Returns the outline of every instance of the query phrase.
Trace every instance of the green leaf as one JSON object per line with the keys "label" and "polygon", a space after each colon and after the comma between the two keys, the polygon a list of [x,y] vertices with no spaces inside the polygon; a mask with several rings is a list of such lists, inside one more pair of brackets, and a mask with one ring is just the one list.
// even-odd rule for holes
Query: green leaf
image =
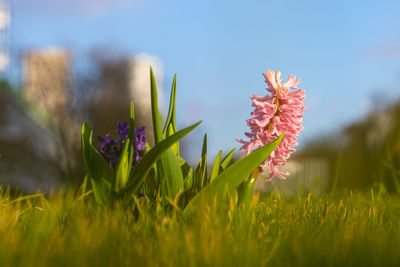
{"label": "green leaf", "polygon": [[220,197],[226,192],[230,192],[236,189],[249,175],[253,171],[262,163],[279,144],[283,138],[283,134],[272,142],[254,151],[253,152],[230,166],[218,176],[216,177],[214,181],[209,184],[191,200],[185,209],[183,213],[190,213],[198,205],[200,205],[201,201],[209,201],[211,198]]}
{"label": "green leaf", "polygon": [[201,121],[197,123],[184,129],[179,131],[171,136],[168,137],[155,146],[149,151],[145,154],[138,164],[135,167],[132,172],[132,178],[129,182],[126,187],[122,192],[129,195],[136,192],[145,179],[149,171],[152,167],[155,162],[160,158],[165,151],[169,149],[172,145],[194,129],[201,123]]}
{"label": "green leaf", "polygon": [[168,136],[169,128],[171,125],[172,127],[172,131],[174,134],[177,130],[176,123],[176,75],[175,73],[171,90],[169,108],[167,118],[165,123],[163,132],[164,136]]}
{"label": "green leaf", "polygon": [[164,152],[159,161],[161,163],[160,166],[164,175],[165,183],[167,191],[166,192],[168,197],[174,200],[176,196],[183,188],[183,176],[181,168],[179,162],[178,157],[170,148],[168,150]]}
{"label": "green leaf", "polygon": [[212,169],[210,177],[210,182],[211,182],[218,176],[220,167],[220,162],[222,154],[222,151],[220,150],[216,158],[213,166]]}
{"label": "green leaf", "polygon": [[[167,118],[164,127],[163,132],[164,138],[173,134],[177,131],[176,120],[176,75],[175,73],[174,78],[172,85],[170,96],[170,100]],[[179,156],[179,142],[175,143],[171,148],[175,153],[175,154]]]}
{"label": "green leaf", "polygon": [[253,194],[255,183],[256,179],[255,178],[251,176],[238,186],[238,205],[244,205],[245,207],[249,207]]}
{"label": "green leaf", "polygon": [[[176,132],[176,131],[173,130],[173,128],[172,124],[169,124],[168,127],[165,137],[170,136]],[[179,142],[176,142],[171,148],[174,153],[178,156],[179,156]]]}
{"label": "green leaf", "polygon": [[84,165],[86,173],[91,181],[96,201],[100,204],[107,200],[105,199],[112,196],[110,194],[110,184],[113,179],[114,175],[113,171],[106,161],[102,156],[92,144],[92,129],[86,121],[85,121],[82,127],[82,132],[81,136],[83,157]]}
{"label": "green leaf", "polygon": [[85,121],[82,127],[82,146],[85,169],[89,177],[99,181],[103,178],[111,182],[113,176],[113,172],[111,168],[103,157],[92,144],[92,129],[86,121]]}
{"label": "green leaf", "polygon": [[185,162],[182,166],[181,164],[181,168],[184,179],[184,188],[185,190],[189,190],[192,188],[193,184],[193,177],[194,173],[193,170],[188,163]]}
{"label": "green leaf", "polygon": [[[129,175],[131,170],[132,162],[130,158],[133,154],[133,148],[130,142],[129,138],[125,139],[125,144],[117,162],[116,169],[115,178],[113,182],[113,190],[117,192],[121,186],[123,186],[127,183]],[[131,149],[131,153],[127,152]]]}
{"label": "green leaf", "polygon": [[106,179],[101,179],[100,181],[90,178],[90,180],[96,203],[100,205],[105,205],[103,204],[111,203],[112,199],[111,183],[105,180]]}
{"label": "green leaf", "polygon": [[[176,195],[183,187],[183,177],[182,173],[177,156],[170,148],[159,158],[161,159],[157,162],[159,174],[160,177],[165,180],[161,181],[165,193],[172,199],[174,199]],[[155,79],[154,74],[152,68],[150,68],[151,88],[151,94],[152,112],[154,132],[155,142],[156,145],[160,143],[165,137],[163,133],[162,126],[162,119],[158,109],[158,103],[157,88]],[[174,80],[171,95],[172,93],[172,103],[170,106],[171,111],[170,113],[170,117],[171,125],[174,117],[174,97],[175,99],[174,93],[176,85],[176,80]],[[170,123],[166,122],[166,126]],[[173,147],[176,144],[172,144]],[[168,129],[169,127],[165,128]]]}
{"label": "green leaf", "polygon": [[205,134],[203,141],[201,161],[201,170],[202,174],[201,181],[201,187],[205,186],[208,182],[207,177],[208,177],[207,172],[207,134]]}
{"label": "green leaf", "polygon": [[230,161],[234,153],[236,148],[233,148],[223,159],[221,162],[221,167],[224,171],[226,169],[229,164]]}
{"label": "green leaf", "polygon": [[199,192],[203,186],[207,185],[207,134],[204,135],[204,136],[202,148],[202,152],[201,157],[199,163],[195,169],[194,175],[194,179],[193,184],[195,193]]}
{"label": "green leaf", "polygon": [[157,88],[154,74],[152,69],[150,66],[150,70],[151,90],[151,98],[152,114],[153,124],[154,134],[155,144],[157,144],[161,142],[164,138],[162,130],[162,118],[158,108],[158,103]]}
{"label": "green leaf", "polygon": [[134,105],[132,101],[130,104],[130,110],[129,127],[128,137],[131,141],[131,144],[133,144],[132,140],[133,141],[135,140],[134,131],[135,124],[134,121]]}

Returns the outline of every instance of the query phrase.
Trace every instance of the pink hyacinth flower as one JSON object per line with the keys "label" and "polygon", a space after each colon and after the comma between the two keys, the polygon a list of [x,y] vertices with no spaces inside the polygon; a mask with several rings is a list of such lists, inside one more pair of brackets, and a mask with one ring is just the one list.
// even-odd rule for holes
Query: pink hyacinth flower
{"label": "pink hyacinth flower", "polygon": [[[244,134],[251,140],[247,141],[238,138],[237,141],[243,144],[240,150],[245,150],[247,155],[251,153],[254,148],[258,148],[270,143],[278,137],[284,132],[284,137],[280,144],[260,166],[264,171],[263,167],[267,167],[270,174],[267,181],[271,181],[275,176],[281,179],[285,179],[285,175],[289,175],[289,173],[280,171],[279,167],[287,164],[287,160],[295,150],[293,147],[298,145],[297,140],[299,132],[303,130],[302,121],[303,113],[306,109],[303,103],[305,96],[304,91],[297,88],[301,80],[296,78],[294,75],[289,75],[287,82],[283,83],[280,71],[276,72],[269,70],[263,75],[268,86],[266,89],[271,94],[265,95],[255,95],[251,96],[252,104],[255,110],[251,113],[252,118],[247,120],[247,124],[250,128],[250,132]],[[295,91],[290,91],[290,89],[295,89]]]}

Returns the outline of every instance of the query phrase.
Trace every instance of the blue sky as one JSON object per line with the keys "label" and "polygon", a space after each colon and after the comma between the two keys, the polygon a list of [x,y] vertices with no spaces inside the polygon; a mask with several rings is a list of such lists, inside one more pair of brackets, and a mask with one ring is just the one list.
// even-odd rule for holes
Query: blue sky
{"label": "blue sky", "polygon": [[[183,126],[200,119],[205,120],[198,134],[191,138],[200,139],[204,131],[208,133],[211,154],[215,155],[220,148],[227,149],[238,146],[234,138],[242,138],[247,128],[245,120],[250,117],[251,107],[250,94],[265,94],[265,85],[261,73],[268,69],[281,70],[285,79],[290,72],[303,79],[299,87],[306,90],[306,104],[308,109],[305,113],[304,123],[305,129],[300,138],[302,143],[334,130],[364,115],[375,102],[400,97],[400,1],[202,1],[80,0],[37,0],[33,1],[10,0],[12,10],[11,51],[15,54],[32,47],[51,46],[66,46],[82,54],[95,47],[107,45],[128,53],[146,52],[157,56],[163,61],[165,78],[164,88],[169,89],[174,72],[178,74],[177,120]],[[196,154],[200,154],[200,148],[193,148]]]}

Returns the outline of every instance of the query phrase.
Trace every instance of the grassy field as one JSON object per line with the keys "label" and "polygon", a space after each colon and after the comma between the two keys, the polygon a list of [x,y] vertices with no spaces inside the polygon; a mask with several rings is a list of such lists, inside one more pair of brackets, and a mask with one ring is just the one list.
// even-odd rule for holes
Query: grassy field
{"label": "grassy field", "polygon": [[0,266],[228,266],[391,266],[400,265],[400,199],[399,195],[379,194],[371,192],[344,193],[316,196],[311,194],[292,198],[282,198],[276,193],[256,198],[249,207],[236,207],[232,199],[220,205],[204,203],[192,216],[185,218],[178,210],[166,210],[160,207],[150,209],[144,204],[140,210],[127,210],[121,207],[115,207],[97,210],[93,205],[76,200],[71,193],[55,196],[47,200],[41,197],[26,201],[12,203],[5,193],[0,199]]}

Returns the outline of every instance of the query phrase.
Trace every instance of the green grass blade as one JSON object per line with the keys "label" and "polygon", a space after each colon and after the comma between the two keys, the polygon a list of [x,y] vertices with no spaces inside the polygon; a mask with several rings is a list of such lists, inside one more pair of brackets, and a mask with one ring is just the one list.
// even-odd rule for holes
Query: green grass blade
{"label": "green grass blade", "polygon": [[22,201],[35,198],[41,197],[45,196],[41,193],[36,193],[38,194],[34,194],[22,196],[15,199],[9,202],[12,203],[20,202]]}
{"label": "green grass blade", "polygon": [[254,151],[247,156],[236,162],[229,167],[218,176],[217,176],[213,182],[209,184],[191,200],[185,209],[183,213],[188,213],[192,211],[201,200],[217,197],[221,196],[227,190],[229,192],[236,189],[249,175],[253,171],[262,163],[279,144],[283,138],[283,134],[272,142]]}
{"label": "green grass blade", "polygon": [[211,173],[210,178],[210,182],[211,182],[218,176],[220,167],[220,163],[222,154],[222,151],[220,150],[214,162]]}
{"label": "green grass blade", "polygon": [[137,191],[137,190],[146,178],[147,174],[152,167],[155,162],[160,158],[163,153],[171,147],[174,143],[182,138],[191,131],[198,126],[201,122],[201,121],[197,123],[184,129],[179,131],[171,136],[165,139],[155,146],[149,151],[145,154],[141,160],[132,171],[132,179],[127,185],[123,192],[124,193],[129,195]]}
{"label": "green grass blade", "polygon": [[85,198],[89,193],[90,195],[88,188],[88,177],[89,176],[85,175],[82,183],[79,189],[80,193],[79,198],[78,196],[77,200],[81,200],[80,201],[83,206],[85,202]]}

